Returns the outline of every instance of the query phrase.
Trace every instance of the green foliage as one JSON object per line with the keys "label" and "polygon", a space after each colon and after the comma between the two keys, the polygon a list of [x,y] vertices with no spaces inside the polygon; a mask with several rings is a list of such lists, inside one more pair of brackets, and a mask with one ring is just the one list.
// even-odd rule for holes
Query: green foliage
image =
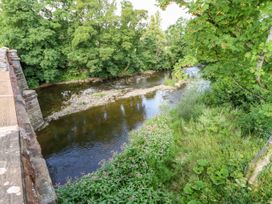
{"label": "green foliage", "polygon": [[133,132],[131,142],[122,153],[114,157],[111,162],[106,162],[100,170],[94,173],[84,177],[75,183],[71,183],[57,189],[58,197],[60,203],[134,203],[172,203],[173,199],[173,194],[164,188],[163,183],[167,182],[173,175],[168,166],[170,165],[169,161],[174,157],[175,147],[175,141],[173,132],[169,127],[169,117],[160,117],[154,119],[146,124],[143,129]]}
{"label": "green foliage", "polygon": [[147,70],[150,69],[160,70],[164,69],[171,68],[167,58],[167,53],[166,49],[167,41],[165,33],[161,30],[160,25],[160,21],[161,21],[159,13],[156,13],[155,15],[151,17],[151,19],[150,23],[147,28],[143,34],[142,39],[142,45],[141,49],[142,51],[143,65],[143,69]]}
{"label": "green foliage", "polygon": [[4,46],[17,49],[22,59],[22,62],[25,68],[26,77],[31,79],[30,85],[35,84],[39,81],[43,81],[48,82],[54,80],[55,76],[59,74],[57,70],[61,56],[61,52],[59,48],[58,41],[56,34],[59,24],[51,22],[42,17],[41,13],[45,15],[50,11],[45,7],[44,2],[39,3],[34,0],[27,1],[25,0],[3,0],[0,4],[2,12],[1,13],[1,25],[2,31],[0,35],[0,41]]}
{"label": "green foliage", "polygon": [[59,80],[62,81],[77,80],[87,79],[89,77],[89,73],[85,70],[80,71],[80,73],[76,68],[72,68],[68,70],[66,71],[68,72],[63,73],[62,76],[59,77]]}
{"label": "green foliage", "polygon": [[272,104],[270,103],[266,103],[258,106],[253,106],[248,114],[244,114],[242,115],[240,123],[243,128],[243,130],[246,134],[249,132],[253,132],[257,135],[261,137],[269,138],[271,136],[272,128]]}
{"label": "green foliage", "polygon": [[157,14],[152,17],[149,23],[147,23],[147,11],[134,9],[132,5],[129,1],[123,1],[121,8],[121,15],[117,15],[115,1],[107,0],[102,1],[98,0],[70,0],[66,1],[60,0],[55,1],[51,0],[45,1],[32,0],[28,1],[24,0],[3,0],[0,4],[0,24],[2,29],[0,36],[0,44],[17,50],[22,59],[24,71],[30,85],[35,86],[40,83],[64,80],[76,79],[81,77],[85,78],[89,76],[104,77],[117,77],[152,69],[153,70],[169,69],[173,66],[172,62],[178,55],[170,55],[167,45],[171,44],[171,52],[175,44],[173,38],[167,38],[165,33],[160,28],[160,16]]}
{"label": "green foliage", "polygon": [[[270,108],[272,100],[270,94],[272,90],[271,65],[271,42],[267,41],[272,26],[271,1],[252,0],[224,1],[220,0],[208,1],[196,0],[198,1],[173,1],[188,8],[190,13],[195,17],[187,23],[181,46],[185,46],[184,52],[185,57],[181,59],[175,68],[174,73],[180,74],[180,67],[190,65],[198,62],[206,65],[204,69],[204,77],[212,81],[212,89],[205,100],[208,104],[217,106],[224,104],[231,104],[233,107],[242,109],[245,113],[241,114],[240,123],[244,136],[250,133],[266,138],[271,134],[271,123]],[[160,3],[163,8],[172,1],[168,0],[161,0]],[[262,56],[264,56],[264,63],[258,68]],[[260,76],[260,81],[256,80]]]}
{"label": "green foliage", "polygon": [[192,87],[186,90],[181,99],[181,101],[175,111],[179,118],[180,117],[184,119],[182,120],[189,121],[198,117],[202,112],[204,108],[204,106],[202,102],[201,101],[202,98],[201,97],[202,94],[197,91],[197,87],[193,86]]}
{"label": "green foliage", "polygon": [[[116,2],[108,0],[72,0],[66,1],[60,0],[54,1],[50,0],[46,1],[30,0],[32,1],[20,0],[2,0],[0,6],[1,13],[0,18],[0,24],[3,29],[0,35],[0,44],[17,50],[22,59],[24,71],[30,86],[36,86],[41,83],[47,82],[85,78],[90,76],[103,77],[117,77],[147,70],[159,70],[172,68],[174,62],[180,55],[180,51],[175,51],[176,43],[183,41],[180,35],[178,41],[172,42],[178,33],[177,29],[167,35],[160,27],[160,18],[159,14],[152,16],[150,22],[147,24],[147,11],[134,9],[132,5],[129,1],[122,1],[121,11],[121,15],[117,15],[116,8]],[[182,28],[182,24],[177,27]]]}
{"label": "green foliage", "polygon": [[176,80],[183,80],[187,78],[187,77],[183,70],[179,64],[178,62],[177,64],[175,64],[172,74],[172,77]]}
{"label": "green foliage", "polygon": [[166,32],[167,43],[166,50],[167,57],[171,68],[175,66],[179,61],[181,59],[184,57],[185,50],[186,46],[184,38],[185,28],[187,23],[184,19],[180,18],[176,23],[168,28]]}
{"label": "green foliage", "polygon": [[[170,2],[175,2],[180,5],[185,6],[194,17],[188,22],[183,35],[183,41],[179,46],[185,46],[184,51],[185,57],[180,62],[180,66],[185,65],[191,65],[197,62],[206,65],[204,69],[204,77],[212,81],[212,91],[209,98],[209,102],[217,105],[227,103],[240,108],[248,112],[252,109],[251,106],[256,106],[263,103],[271,103],[270,93],[272,90],[271,81],[272,83],[271,72],[271,42],[267,41],[272,23],[272,17],[271,12],[272,5],[270,0],[249,0],[225,1],[221,0],[205,1],[199,0],[193,1],[157,0],[164,9]],[[264,55],[264,63],[258,68],[257,64],[259,63]],[[260,81],[256,80],[260,76]]]}
{"label": "green foliage", "polygon": [[186,55],[183,59],[180,59],[178,63],[175,65],[178,67],[191,67],[197,65],[198,62],[196,58],[190,55]]}
{"label": "green foliage", "polygon": [[[211,108],[205,107],[200,115],[197,109],[196,112],[198,116],[188,121],[187,115],[183,116],[178,114],[174,114],[173,121],[178,140],[179,151],[176,155],[175,164],[176,177],[172,180],[171,187],[180,197],[180,203],[254,203],[256,194],[247,184],[244,172],[246,167],[258,151],[261,146],[265,141],[251,136],[243,137],[237,121],[239,120],[240,112],[226,107],[222,108]],[[258,198],[263,202],[267,202],[269,198]],[[184,108],[180,104],[179,109]]]}

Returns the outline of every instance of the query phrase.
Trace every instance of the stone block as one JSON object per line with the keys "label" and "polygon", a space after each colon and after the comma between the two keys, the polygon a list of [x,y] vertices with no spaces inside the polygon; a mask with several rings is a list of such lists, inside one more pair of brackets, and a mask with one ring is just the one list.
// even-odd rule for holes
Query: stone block
{"label": "stone block", "polygon": [[8,53],[10,61],[10,64],[13,66],[14,70],[17,80],[18,85],[20,89],[21,93],[25,90],[29,88],[25,77],[23,71],[20,61],[20,58],[19,58],[16,50],[9,50]]}
{"label": "stone block", "polygon": [[25,90],[24,92],[23,90],[23,95],[25,102],[26,109],[28,113],[31,123],[34,129],[36,130],[43,126],[44,124],[43,116],[41,111],[39,103],[37,98],[37,94],[36,91],[32,90]]}
{"label": "stone block", "polygon": [[24,198],[24,194],[22,178],[22,171],[20,157],[20,151],[19,134],[18,130],[11,129],[13,130],[6,129],[4,134],[3,130],[0,139],[0,182],[1,186],[0,191],[0,203],[6,204],[21,203],[21,204],[25,203]]}

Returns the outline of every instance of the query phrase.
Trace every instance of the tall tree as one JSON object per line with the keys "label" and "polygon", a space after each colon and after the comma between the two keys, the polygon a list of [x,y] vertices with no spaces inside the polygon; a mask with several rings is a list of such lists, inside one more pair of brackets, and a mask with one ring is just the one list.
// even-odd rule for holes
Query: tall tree
{"label": "tall tree", "polygon": [[36,86],[40,83],[92,76],[105,77],[115,77],[130,74],[148,69],[161,69],[170,67],[169,59],[167,57],[167,41],[165,33],[160,28],[160,19],[158,15],[152,17],[150,22],[147,27],[147,11],[134,9],[131,2],[127,1],[121,1],[121,13],[118,14],[115,0],[9,0],[2,0],[0,4],[0,25],[2,29],[0,35],[0,44],[18,50],[21,57],[25,73],[30,86]]}
{"label": "tall tree", "polygon": [[115,54],[114,59],[116,62],[117,66],[120,66],[121,75],[123,75],[139,71],[141,67],[142,61],[140,57],[140,40],[144,30],[146,26],[145,22],[147,18],[147,11],[143,10],[137,10],[133,9],[132,3],[128,1],[122,1],[122,7],[118,34],[116,37],[118,50]]}

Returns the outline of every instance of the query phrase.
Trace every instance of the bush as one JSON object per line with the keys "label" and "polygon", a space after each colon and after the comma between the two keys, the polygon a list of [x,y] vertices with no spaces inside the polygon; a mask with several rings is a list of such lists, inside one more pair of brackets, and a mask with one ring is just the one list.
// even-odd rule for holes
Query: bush
{"label": "bush", "polygon": [[257,89],[252,88],[254,87],[243,87],[233,83],[230,83],[227,79],[223,79],[219,82],[216,82],[212,84],[212,89],[207,95],[205,98],[205,102],[210,105],[221,106],[219,105],[229,104],[233,106],[234,108],[238,108],[243,110],[247,112],[249,111],[251,106],[256,104],[260,104],[263,100],[264,98],[263,93],[262,93]]}
{"label": "bush", "polygon": [[271,136],[272,128],[272,103],[265,103],[258,106],[252,106],[252,107],[249,113],[246,113],[242,115],[240,122],[241,126],[243,130],[244,134],[253,133],[258,136],[261,137],[268,138]]}

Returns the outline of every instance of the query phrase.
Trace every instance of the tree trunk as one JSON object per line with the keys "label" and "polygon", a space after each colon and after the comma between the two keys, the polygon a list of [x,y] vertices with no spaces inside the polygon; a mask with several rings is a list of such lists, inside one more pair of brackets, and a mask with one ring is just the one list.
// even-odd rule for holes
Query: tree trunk
{"label": "tree trunk", "polygon": [[249,184],[254,185],[252,186],[257,185],[257,183],[258,177],[263,170],[268,166],[272,158],[272,136],[271,136],[267,143],[263,148],[257,155],[254,160],[250,163],[247,169],[246,176],[247,179]]}
{"label": "tree trunk", "polygon": [[[263,66],[265,59],[265,53],[263,52],[259,55],[259,59],[256,67],[257,73],[256,78],[256,82],[261,86],[262,86],[260,73],[259,73],[261,70]],[[269,33],[266,43],[268,43],[272,41],[272,28],[271,26]]]}

